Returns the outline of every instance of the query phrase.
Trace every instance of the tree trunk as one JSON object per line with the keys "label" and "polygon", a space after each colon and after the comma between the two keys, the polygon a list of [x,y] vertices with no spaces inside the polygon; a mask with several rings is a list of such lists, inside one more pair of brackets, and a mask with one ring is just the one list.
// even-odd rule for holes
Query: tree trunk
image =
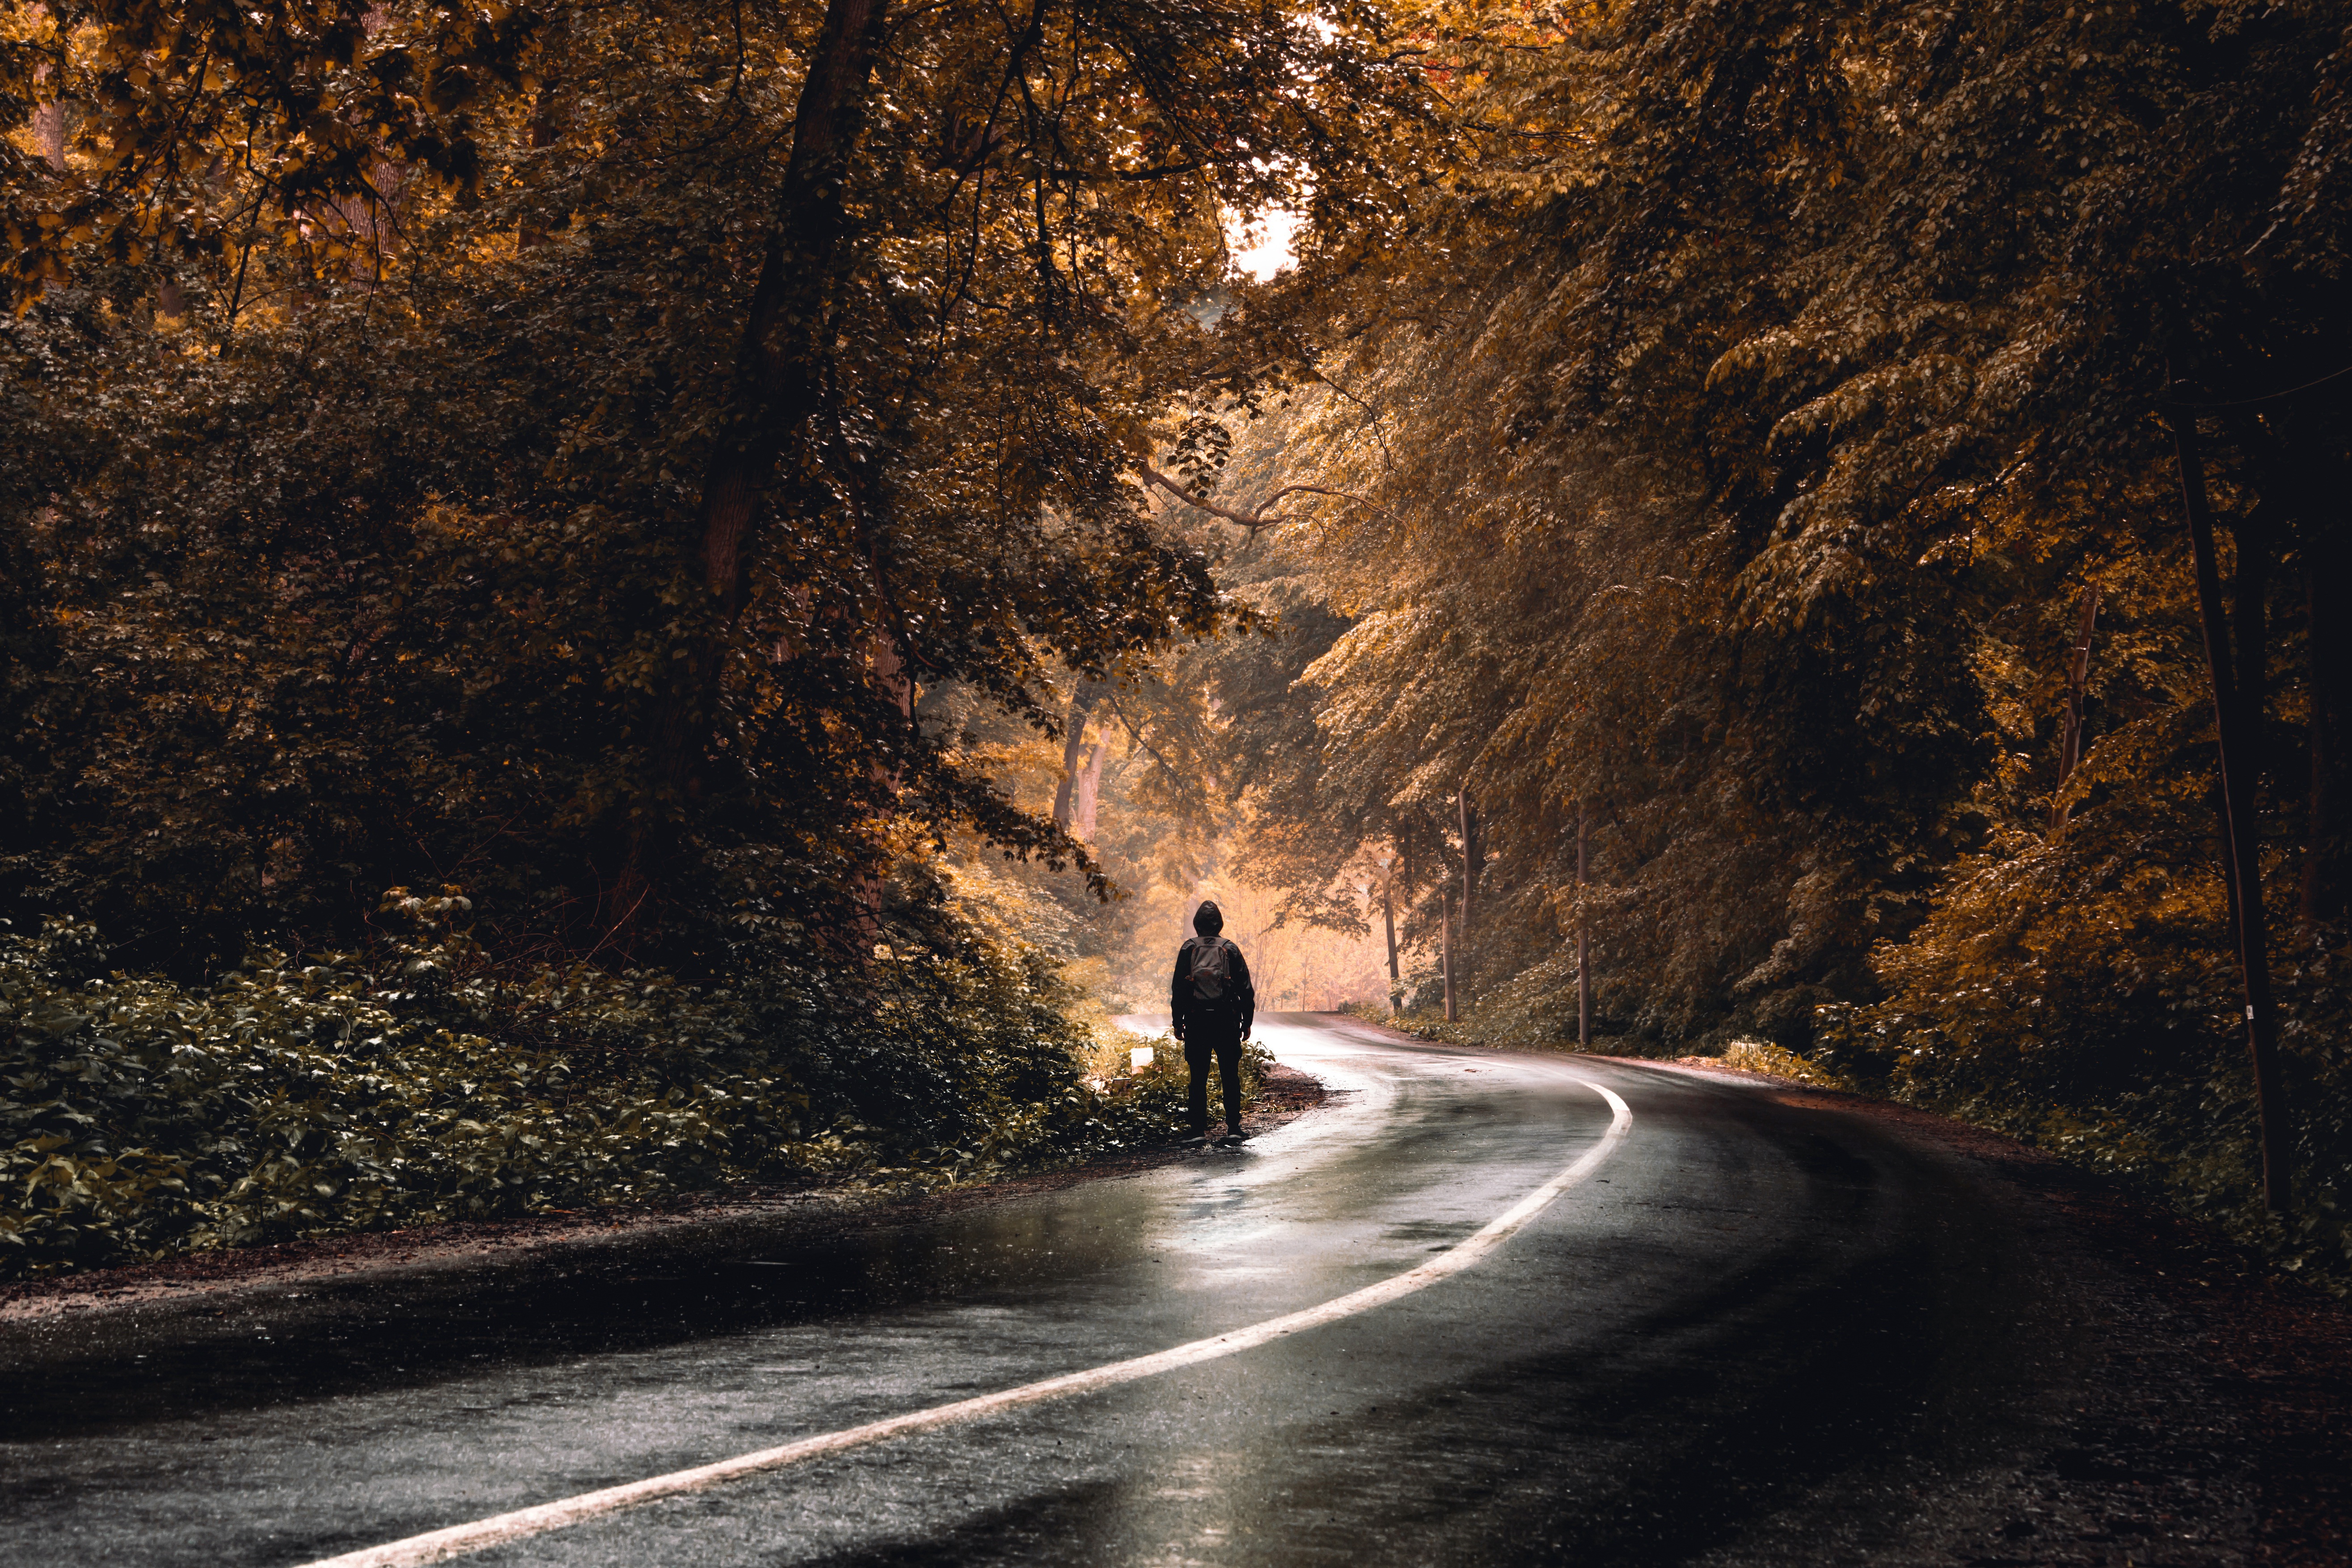
{"label": "tree trunk", "polygon": [[1096,837],[1100,781],[1108,749],[1107,744],[1099,739],[1088,744],[1086,760],[1077,772],[1076,795],[1070,824],[1074,837],[1090,844]]}
{"label": "tree trunk", "polygon": [[[66,167],[67,105],[60,100],[38,101],[33,110],[29,128],[37,153],[53,171],[63,172]],[[46,64],[35,68],[36,93],[49,76],[50,68]]]}
{"label": "tree trunk", "polygon": [[2300,881],[2297,915],[2297,936],[2304,943],[2315,945],[2320,939],[2330,826],[2332,756],[2339,644],[2322,587],[2334,550],[2314,520],[2307,528],[2305,569],[2307,627],[2306,643],[2308,788],[2306,816],[2306,851]]}
{"label": "tree trunk", "polygon": [[1457,944],[1463,954],[1466,970],[1472,912],[1483,855],[1483,847],[1479,838],[1479,823],[1472,795],[1465,784],[1458,793],[1457,803],[1463,849],[1462,900]]}
{"label": "tree trunk", "polygon": [[2058,778],[2049,813],[2048,832],[2054,836],[2067,819],[2068,810],[2059,796],[2080,760],[2083,723],[2083,703],[2094,629],[2101,592],[2095,584],[2084,591],[2068,675],[2067,695],[2062,731]]}
{"label": "tree trunk", "polygon": [[[845,223],[848,162],[866,123],[874,70],[882,43],[887,0],[830,0],[795,110],[793,143],[739,353],[733,407],[706,470],[692,545],[709,599],[710,626],[665,694],[655,729],[651,782],[673,805],[696,797],[732,631],[748,601],[751,576],[751,527],[761,494],[772,478],[779,452],[807,423],[817,404],[818,363]],[[604,900],[608,940],[625,934],[649,901],[652,857],[643,820],[633,831],[623,871]]]}
{"label": "tree trunk", "polygon": [[[553,79],[557,58],[568,47],[572,19],[569,12],[559,12],[549,23],[541,41],[541,83],[536,95],[529,127],[528,146],[534,152],[542,152],[558,142],[568,118],[559,95],[560,84]],[[518,230],[518,248],[534,249],[551,241],[552,232],[526,220]]]}
{"label": "tree trunk", "polygon": [[831,0],[796,109],[792,149],[739,357],[737,405],[708,468],[697,526],[706,585],[730,622],[740,613],[748,592],[750,529],[759,496],[771,479],[781,447],[806,422],[816,403],[816,363],[845,216],[848,162],[866,123],[873,71],[882,40],[885,0]]}
{"label": "tree trunk", "polygon": [[[2262,693],[2261,606],[2239,605],[2239,628],[2253,638],[2243,650],[2250,667],[2242,679],[2234,679],[2211,519],[2193,414],[2173,415],[2178,472],[2192,543],[2202,631],[2215,706],[2218,750],[2230,852],[2229,872],[2237,893],[2237,939],[2245,998],[2245,1018],[2256,1089],[2265,1203],[2274,1213],[2286,1211],[2291,1200],[2290,1145],[2279,1081],[2275,1017],[2267,963],[2266,931],[2261,885],[2256,796],[2259,712],[2246,714],[2243,700]],[[2239,577],[2241,591],[2264,582],[2260,564],[2251,575],[2242,558]],[[2242,538],[2240,555],[2264,548],[2266,541]]]}
{"label": "tree trunk", "polygon": [[1441,964],[1444,981],[1444,1015],[1446,1021],[1454,1022],[1457,1016],[1454,955],[1451,931],[1453,921],[1451,888],[1441,886]]}
{"label": "tree trunk", "polygon": [[[1576,936],[1578,1003],[1578,1039],[1580,1049],[1589,1048],[1591,1026],[1591,996],[1589,973],[1589,931],[1586,918],[1580,907],[1578,913]],[[1578,804],[1576,852],[1576,883],[1580,899],[1587,879],[1588,818],[1583,800],[1580,797]]]}
{"label": "tree trunk", "polygon": [[[917,697],[915,683],[903,651],[894,635],[886,631],[874,635],[868,652],[868,668],[877,687],[890,697],[903,721],[912,724]],[[889,769],[887,773],[895,783],[896,769]]]}
{"label": "tree trunk", "polygon": [[1062,768],[1053,808],[1053,821],[1067,828],[1072,822],[1076,781],[1082,767],[1082,753],[1088,718],[1097,699],[1097,684],[1081,676],[1074,687],[1066,719]]}
{"label": "tree trunk", "polygon": [[[878,852],[876,859],[855,871],[852,879],[856,906],[852,920],[851,956],[862,965],[871,959],[873,945],[881,935],[880,913],[886,890]],[[911,725],[917,696],[914,682],[894,637],[887,632],[875,636],[868,650],[868,669],[877,686],[892,698],[902,718]],[[899,773],[893,763],[877,763],[873,776],[895,797],[899,783]]]}
{"label": "tree trunk", "polygon": [[1409,913],[1415,901],[1417,884],[1415,879],[1412,847],[1412,839],[1409,823],[1399,826],[1399,844],[1405,899]]}
{"label": "tree trunk", "polygon": [[2217,774],[2210,792],[2210,803],[2214,813],[2219,854],[2222,865],[2227,928],[2233,952],[2242,941],[2242,926],[2240,908],[2235,851],[2227,796],[2221,779]]}
{"label": "tree trunk", "polygon": [[2263,508],[2259,508],[2235,529],[2235,568],[2231,595],[2232,662],[2238,683],[2237,709],[2246,750],[2240,765],[2247,780],[2245,797],[2249,812],[2257,814],[2266,774],[2272,772],[2266,721],[2269,678],[2267,595],[2277,541]]}

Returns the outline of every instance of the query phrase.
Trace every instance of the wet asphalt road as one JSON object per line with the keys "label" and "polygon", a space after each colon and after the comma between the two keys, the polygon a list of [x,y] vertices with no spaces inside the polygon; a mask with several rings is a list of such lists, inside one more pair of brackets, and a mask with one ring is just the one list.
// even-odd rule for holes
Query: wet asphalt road
{"label": "wet asphalt road", "polygon": [[[321,1285],[232,1306],[174,1303],[0,1332],[0,1563],[10,1564],[291,1564],[1150,1352],[1313,1305],[1413,1268],[1469,1236],[1598,1142],[1612,1113],[1581,1075],[1630,1103],[1633,1130],[1595,1172],[1471,1270],[1370,1312],[1198,1367],[795,1466],[481,1552],[478,1564],[1454,1563],[1864,1560],[1904,1506],[1855,1485],[1888,1455],[1999,1444],[2003,1387],[2032,1376],[2040,1328],[2021,1316],[2009,1226],[1961,1164],[1862,1118],[1792,1106],[1749,1086],[1605,1061],[1394,1046],[1335,1019],[1275,1018],[1259,1030],[1278,1057],[1341,1091],[1325,1107],[1242,1149],[912,1225],[788,1245],[741,1224],[647,1250],[546,1258],[454,1280]],[[1790,1531],[1832,1487],[1837,1517]]]}

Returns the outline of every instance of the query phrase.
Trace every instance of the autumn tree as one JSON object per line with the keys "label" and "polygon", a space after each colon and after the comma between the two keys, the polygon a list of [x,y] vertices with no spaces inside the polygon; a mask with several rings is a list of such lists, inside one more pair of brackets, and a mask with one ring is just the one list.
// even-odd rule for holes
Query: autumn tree
{"label": "autumn tree", "polygon": [[[350,12],[297,5],[220,12],[64,5],[12,9],[4,86],[21,127],[41,91],[79,106],[62,171],[12,141],[5,270],[24,313],[5,345],[26,439],[10,443],[8,536],[31,562],[41,617],[73,629],[12,692],[29,812],[7,847],[8,889],[21,907],[82,909],[148,949],[203,968],[256,930],[346,931],[386,882],[463,879],[519,939],[711,963],[730,931],[843,931],[906,833],[967,826],[1018,854],[1083,858],[1066,831],[1013,802],[921,716],[920,692],[954,682],[1048,730],[1057,671],[1096,679],[1223,616],[1202,554],[1156,524],[1136,482],[1162,406],[1197,379],[1223,377],[1192,304],[1222,278],[1226,213],[1309,198],[1334,217],[1381,197],[1368,128],[1412,105],[1412,80],[1308,13],[1222,5],[898,8],[845,0],[822,6]],[[185,300],[180,318],[141,309],[167,268]]]}
{"label": "autumn tree", "polygon": [[[1444,107],[1403,221],[1376,233],[1316,233],[1284,287],[1243,297],[1234,331],[1310,337],[1330,392],[1281,476],[1357,500],[1301,500],[1296,546],[1352,626],[1314,668],[1325,770],[1363,769],[1360,800],[1474,787],[1494,826],[1485,918],[1513,936],[1486,1000],[1559,1036],[1570,974],[1557,919],[1591,927],[1609,1028],[1663,1042],[1759,1031],[1799,1049],[1832,1041],[1862,1071],[1904,1060],[1916,1090],[2126,1127],[2126,1102],[2155,1083],[2211,1085],[2261,1124],[2274,1202],[2289,1162],[2341,1170],[2326,1109],[2282,1110],[2277,1077],[2323,1072],[2324,1054],[2269,1068],[2258,1005],[2252,1076],[2242,1039],[2265,955],[2305,943],[2279,1037],[2324,1034],[2323,936],[2342,917],[2339,837],[2329,816],[2342,664],[2310,595],[2338,559],[2339,491],[2352,333],[2343,305],[2344,36],[2327,6],[1706,7],[1644,0],[1539,13],[1478,5],[1406,6],[1396,14]],[[2137,980],[2067,992],[2102,1025],[2027,1035],[2015,1013],[1948,1036],[1990,974],[2050,974],[2033,953],[2137,909],[2170,911],[2127,947]],[[2080,605],[2096,588],[2104,604],[2053,834]],[[1568,868],[1580,806],[1590,814],[1594,882],[1578,889]],[[1858,1033],[1843,1008],[1886,987],[1909,1000]],[[2245,985],[2213,979],[2237,930]],[[1343,828],[1320,858],[1326,873],[1356,850]]]}

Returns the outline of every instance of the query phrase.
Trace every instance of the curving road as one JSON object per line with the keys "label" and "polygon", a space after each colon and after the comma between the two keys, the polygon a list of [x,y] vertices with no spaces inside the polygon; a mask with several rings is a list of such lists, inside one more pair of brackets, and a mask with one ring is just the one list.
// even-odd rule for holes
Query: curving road
{"label": "curving road", "polygon": [[[1402,1046],[1339,1020],[1265,1019],[1260,1037],[1339,1092],[1329,1104],[1240,1150],[908,1225],[811,1242],[739,1224],[648,1247],[534,1259],[457,1280],[320,1285],[268,1300],[155,1307],[0,1332],[0,1563],[299,1564],[1221,1337],[1444,1264],[1356,1310],[1231,1352],[972,1413],[497,1543],[463,1560],[485,1564],[1461,1563],[1892,1560],[1914,1553],[1925,1484],[2017,1437],[2020,1403],[2064,1327],[2021,1321],[2016,1222],[1960,1161],[1862,1118],[1803,1107],[1750,1085],[1605,1060]],[[1571,1183],[1506,1235],[1479,1233],[1574,1167]]]}

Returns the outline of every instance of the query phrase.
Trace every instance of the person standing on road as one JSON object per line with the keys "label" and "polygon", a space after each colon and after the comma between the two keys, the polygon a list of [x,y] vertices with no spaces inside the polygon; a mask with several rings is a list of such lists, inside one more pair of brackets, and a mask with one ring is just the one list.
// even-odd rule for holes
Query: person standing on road
{"label": "person standing on road", "polygon": [[1221,1070],[1223,1099],[1228,1130],[1226,1143],[1244,1141],[1240,1072],[1241,1045],[1251,1035],[1255,995],[1244,958],[1235,943],[1222,938],[1223,914],[1214,901],[1202,901],[1192,919],[1196,935],[1183,942],[1178,953],[1171,988],[1171,1029],[1184,1049],[1190,1075],[1189,1143],[1205,1142],[1209,1125],[1207,1097],[1212,1058]]}

